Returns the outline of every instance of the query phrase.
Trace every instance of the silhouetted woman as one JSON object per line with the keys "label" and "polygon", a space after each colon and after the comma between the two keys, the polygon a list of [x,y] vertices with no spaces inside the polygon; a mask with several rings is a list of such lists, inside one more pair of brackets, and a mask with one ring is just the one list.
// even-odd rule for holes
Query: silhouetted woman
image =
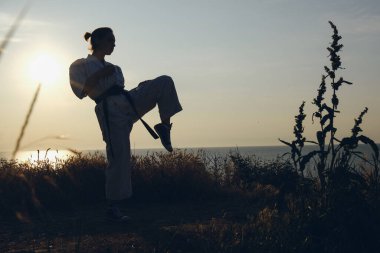
{"label": "silhouetted woman", "polygon": [[[108,204],[107,211],[107,218],[123,221],[129,219],[121,213],[118,204],[132,195],[130,155],[130,133],[134,123],[146,113],[158,105],[161,122],[154,127],[164,147],[171,152],[172,148],[170,137],[171,124],[170,119],[173,115],[182,110],[172,78],[168,76],[160,76],[155,79],[142,82],[135,88],[128,92],[124,90],[124,78],[120,67],[105,61],[105,56],[112,54],[115,46],[115,37],[111,28],[102,27],[84,35],[85,40],[90,42],[92,53],[85,58],[78,59],[70,65],[70,81],[71,87],[76,96],[81,99],[87,96],[96,102],[95,110],[105,143],[108,163],[105,173],[106,177],[105,190]],[[152,135],[156,135],[153,130],[149,129]]]}

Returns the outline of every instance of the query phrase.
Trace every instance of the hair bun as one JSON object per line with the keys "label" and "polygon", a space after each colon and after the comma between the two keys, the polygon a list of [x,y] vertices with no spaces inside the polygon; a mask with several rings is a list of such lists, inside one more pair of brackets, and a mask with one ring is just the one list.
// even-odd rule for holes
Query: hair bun
{"label": "hair bun", "polygon": [[84,38],[87,42],[88,40],[92,35],[91,33],[87,32],[84,34]]}

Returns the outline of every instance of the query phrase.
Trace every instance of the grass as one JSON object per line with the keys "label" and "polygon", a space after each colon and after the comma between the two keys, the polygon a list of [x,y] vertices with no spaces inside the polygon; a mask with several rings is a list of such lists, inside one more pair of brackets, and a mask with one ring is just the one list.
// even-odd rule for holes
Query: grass
{"label": "grass", "polygon": [[224,157],[209,157],[201,153],[192,153],[177,150],[173,153],[157,153],[133,158],[133,172],[134,196],[122,206],[133,219],[129,225],[113,224],[104,220],[104,170],[107,162],[101,154],[84,155],[79,154],[54,166],[42,160],[35,164],[23,163],[1,160],[0,172],[1,249],[28,252],[43,250],[57,252],[268,252],[369,252],[379,247],[380,230],[377,225],[380,220],[380,200],[372,194],[376,191],[368,180],[361,185],[354,184],[347,188],[336,188],[338,198],[332,200],[328,210],[324,208],[318,185],[318,180],[302,177],[288,161],[279,159],[267,161],[234,153]]}
{"label": "grass", "polygon": [[18,136],[14,150],[12,153],[12,159],[15,159],[17,152],[19,151],[21,142],[25,133],[25,130],[28,124],[33,111],[35,105],[40,91],[41,85],[42,84],[38,84],[36,91],[34,95],[30,106],[21,129],[19,136]]}
{"label": "grass", "polygon": [[1,41],[0,46],[0,60],[1,58],[3,53],[9,44],[13,36],[17,30],[20,26],[25,16],[29,10],[31,6],[31,1],[27,1],[21,10],[13,23],[5,35],[3,40]]}

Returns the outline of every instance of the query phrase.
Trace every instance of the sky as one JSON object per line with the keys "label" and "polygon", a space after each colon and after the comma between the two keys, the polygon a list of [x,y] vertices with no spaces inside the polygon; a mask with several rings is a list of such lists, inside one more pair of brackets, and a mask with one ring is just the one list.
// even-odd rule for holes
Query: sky
{"label": "sky", "polygon": [[[329,65],[327,47],[331,40],[331,29],[327,21],[332,20],[338,27],[344,47],[341,56],[344,69],[338,71],[339,75],[352,82],[353,86],[342,86],[338,92],[340,113],[337,118],[338,137],[349,135],[355,119],[366,106],[370,109],[362,124],[363,134],[380,143],[380,105],[379,101],[380,49],[380,2],[376,0],[320,0],[190,0],[135,0],[106,1],[96,0],[34,0],[26,16],[0,60],[0,151],[12,151],[38,83],[42,83],[41,91],[21,144],[23,150],[50,149],[105,149],[94,110],[95,103],[89,98],[81,100],[74,96],[69,85],[68,68],[73,61],[90,53],[87,42],[83,38],[84,32],[91,32],[98,27],[107,26],[113,28],[116,39],[116,49],[106,60],[121,67],[126,81],[126,89],[133,89],[139,82],[165,74],[173,77],[183,111],[173,117],[172,141],[174,147],[225,147],[281,145],[278,139],[293,140],[294,118],[302,101],[306,101],[305,136],[313,141],[318,126],[311,121],[311,116],[315,108],[311,103],[316,94],[323,73],[323,66]],[[22,0],[1,0],[0,5],[0,40],[4,36],[26,2]],[[136,122],[131,133],[131,148],[160,148],[160,142],[151,138],[141,123]],[[143,118],[152,126],[160,121],[156,108]],[[41,56],[51,60],[48,65],[39,63]],[[43,77],[34,75],[41,72]]]}

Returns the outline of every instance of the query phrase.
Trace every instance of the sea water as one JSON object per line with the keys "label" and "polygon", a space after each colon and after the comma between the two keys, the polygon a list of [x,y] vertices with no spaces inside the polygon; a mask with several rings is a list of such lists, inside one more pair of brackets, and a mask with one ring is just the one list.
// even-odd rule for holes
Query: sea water
{"label": "sea water", "polygon": [[[240,147],[236,146],[237,147],[198,147],[178,148],[178,150],[182,150],[186,152],[193,153],[201,152],[208,156],[224,156],[238,153],[244,156],[253,156],[259,159],[268,160],[272,160],[280,157],[289,158],[290,148],[286,146],[244,146]],[[48,160],[54,162],[58,160],[64,160],[72,156],[76,156],[75,152],[67,150],[54,150],[50,149],[48,150],[21,151],[16,155],[16,159],[23,162],[43,160]],[[132,149],[131,151],[132,155],[140,156],[160,152],[167,152],[163,149]],[[372,150],[370,146],[366,145],[359,145],[356,151],[362,152],[363,156],[371,159]],[[317,146],[312,145],[303,147],[303,154],[306,154],[314,150],[317,150]],[[98,152],[105,155],[105,150],[79,150],[80,153],[86,154]],[[5,159],[11,159],[11,152],[0,152],[0,158]],[[379,149],[380,149],[380,145],[378,144]]]}

